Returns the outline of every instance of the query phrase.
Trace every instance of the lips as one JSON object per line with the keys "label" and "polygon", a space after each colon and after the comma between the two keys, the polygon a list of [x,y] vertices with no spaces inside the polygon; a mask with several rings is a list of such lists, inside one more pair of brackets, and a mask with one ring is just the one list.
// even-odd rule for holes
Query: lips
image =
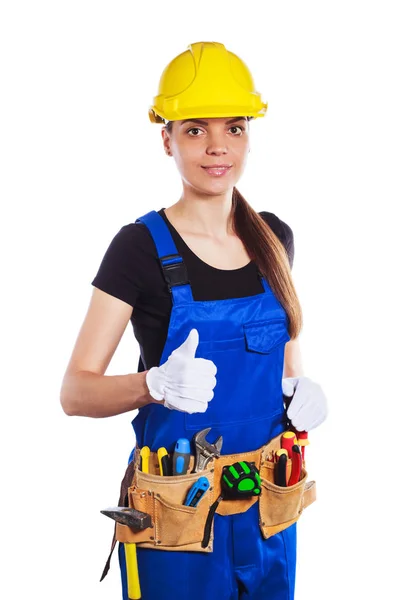
{"label": "lips", "polygon": [[209,175],[220,176],[224,175],[226,173],[230,170],[231,166],[227,165],[221,165],[219,166],[202,167]]}

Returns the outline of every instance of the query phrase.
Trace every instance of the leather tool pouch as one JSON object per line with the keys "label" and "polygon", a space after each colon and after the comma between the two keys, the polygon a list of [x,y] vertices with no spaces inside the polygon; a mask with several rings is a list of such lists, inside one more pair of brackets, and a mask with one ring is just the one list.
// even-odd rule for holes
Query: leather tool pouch
{"label": "leather tool pouch", "polygon": [[[241,460],[255,463],[260,475],[262,491],[260,496],[236,499],[225,499],[219,503],[216,512],[221,515],[235,514],[247,511],[251,505],[258,501],[260,530],[264,538],[268,538],[288,527],[298,520],[305,508],[316,500],[316,481],[307,482],[307,473],[304,461],[299,481],[294,485],[286,487],[277,486],[274,482],[274,468],[273,453],[281,447],[281,433],[266,445],[254,451],[221,456],[210,460],[203,471],[192,473],[194,465],[194,455],[190,457],[188,474],[176,476],[160,476],[157,452],[150,452],[149,473],[144,473],[139,469],[140,459],[140,449],[136,447],[133,459],[127,469],[121,485],[119,505],[125,505],[147,513],[151,516],[153,526],[141,531],[136,531],[125,525],[115,522],[115,530],[110,554],[100,581],[104,578],[109,569],[111,554],[117,541],[124,543],[135,543],[141,547],[178,551],[213,552],[214,523],[212,522],[207,545],[203,548],[202,543],[208,515],[211,507],[221,494],[221,478],[223,467]],[[184,506],[188,491],[200,476],[208,477],[210,485],[196,507]],[[290,458],[287,462],[288,475],[291,468]]]}
{"label": "leather tool pouch", "polygon": [[[194,473],[190,473],[194,465],[194,457],[191,456],[188,474],[175,476],[161,476],[156,461],[157,457],[156,453],[151,453],[148,473],[142,472],[139,468],[135,469],[132,485],[128,489],[128,496],[129,506],[149,514],[154,527],[136,532],[126,525],[116,523],[116,539],[121,542],[136,543],[141,547],[154,548],[175,551],[179,550],[208,552],[212,552],[213,532],[212,530],[209,543],[205,549],[201,545],[206,521],[212,500],[212,491],[214,484],[214,470],[208,469]],[[208,477],[210,486],[196,507],[185,506],[184,502],[188,492],[192,486],[201,476]],[[138,464],[138,458],[139,450],[136,448],[134,461]]]}
{"label": "leather tool pouch", "polygon": [[[260,474],[262,489],[259,501],[260,528],[264,538],[268,538],[285,529],[297,521],[306,507],[316,500],[316,481],[307,482],[308,474],[305,467],[305,460],[303,463],[299,481],[293,485],[285,487],[279,486],[274,483],[274,462],[271,462],[272,452],[280,449],[281,435],[278,435],[262,448],[260,466],[259,470]],[[291,470],[291,459],[287,460],[287,473],[289,477]]]}
{"label": "leather tool pouch", "polygon": [[[246,461],[253,462],[259,471],[261,482],[261,492],[260,496],[230,500],[224,499],[219,503],[216,512],[222,515],[236,514],[247,511],[254,502],[259,502],[259,522],[261,532],[264,538],[268,538],[290,526],[299,519],[305,507],[316,500],[316,481],[307,482],[307,473],[304,460],[299,480],[296,484],[285,487],[279,486],[274,483],[274,470],[273,453],[281,448],[281,433],[264,446],[254,451],[230,455],[223,455],[211,461],[206,467],[214,468],[214,479],[215,483],[213,491],[212,504],[220,497],[222,491],[220,481],[223,467],[237,461]],[[290,458],[287,462],[287,475],[291,473],[291,462]]]}

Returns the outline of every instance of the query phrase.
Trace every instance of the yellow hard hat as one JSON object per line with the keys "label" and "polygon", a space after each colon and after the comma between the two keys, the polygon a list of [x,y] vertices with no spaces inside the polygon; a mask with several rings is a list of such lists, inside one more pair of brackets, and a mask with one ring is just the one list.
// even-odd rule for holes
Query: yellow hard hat
{"label": "yellow hard hat", "polygon": [[176,57],[166,66],[160,78],[158,94],[153,100],[153,104],[149,109],[149,117],[151,122],[155,123],[192,118],[205,117],[213,118],[234,116],[263,117],[267,110],[268,103],[263,103],[260,93],[256,91],[251,73],[246,65],[238,56],[227,50],[222,43],[214,42],[198,42],[189,45],[187,50]]}

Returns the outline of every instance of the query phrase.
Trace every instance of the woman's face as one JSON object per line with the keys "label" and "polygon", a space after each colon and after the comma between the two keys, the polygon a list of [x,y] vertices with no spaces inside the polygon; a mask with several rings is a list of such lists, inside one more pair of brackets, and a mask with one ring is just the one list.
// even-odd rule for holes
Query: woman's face
{"label": "woman's face", "polygon": [[[243,117],[210,118],[206,117],[201,119],[180,120],[173,122],[171,136],[163,126],[162,135],[166,153],[173,156],[183,181],[187,184],[206,193],[222,193],[236,185],[244,169],[249,151],[249,122]],[[217,165],[228,165],[228,168],[212,169],[206,169]]]}

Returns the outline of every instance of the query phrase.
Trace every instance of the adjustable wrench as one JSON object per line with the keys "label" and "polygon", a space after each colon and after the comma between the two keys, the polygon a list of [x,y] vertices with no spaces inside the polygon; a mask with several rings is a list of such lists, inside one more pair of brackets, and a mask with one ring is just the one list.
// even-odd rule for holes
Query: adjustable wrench
{"label": "adjustable wrench", "polygon": [[198,472],[204,470],[208,462],[214,457],[219,457],[222,445],[223,438],[220,435],[216,441],[212,444],[206,441],[205,437],[212,428],[207,428],[196,433],[193,438],[195,444],[196,452],[195,466],[192,472]]}

